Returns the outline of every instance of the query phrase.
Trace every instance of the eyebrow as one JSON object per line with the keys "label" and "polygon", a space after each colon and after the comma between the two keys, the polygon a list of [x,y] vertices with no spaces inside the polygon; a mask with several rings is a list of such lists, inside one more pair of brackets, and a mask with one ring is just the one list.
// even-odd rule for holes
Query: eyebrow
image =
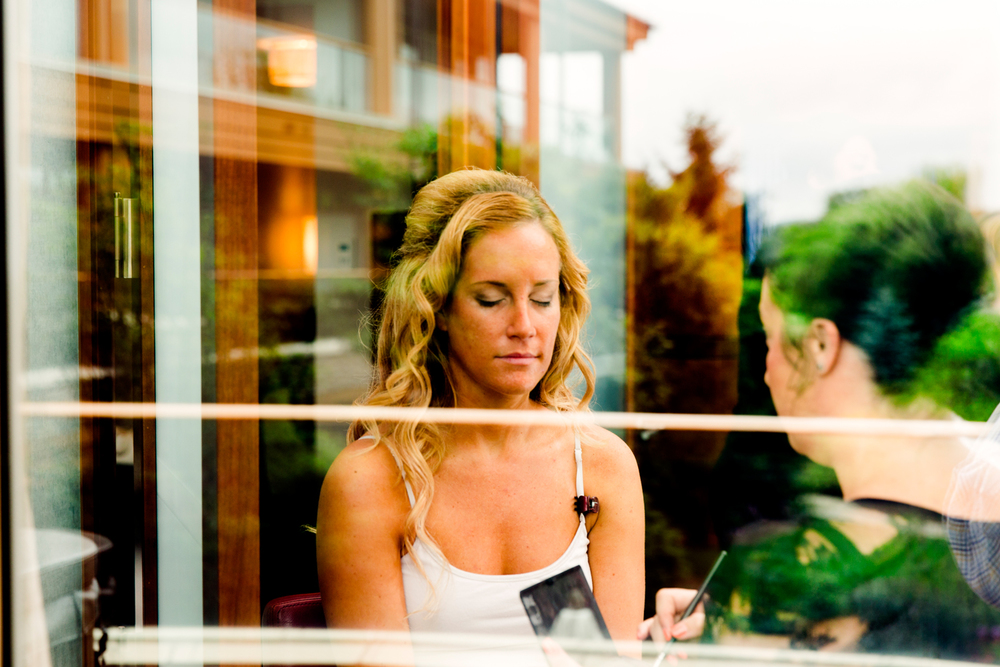
{"label": "eyebrow", "polygon": [[[507,284],[501,281],[479,281],[471,284],[474,286],[488,285],[503,288],[507,288]],[[541,287],[550,285],[558,282],[558,280],[547,280],[536,282],[532,287]]]}

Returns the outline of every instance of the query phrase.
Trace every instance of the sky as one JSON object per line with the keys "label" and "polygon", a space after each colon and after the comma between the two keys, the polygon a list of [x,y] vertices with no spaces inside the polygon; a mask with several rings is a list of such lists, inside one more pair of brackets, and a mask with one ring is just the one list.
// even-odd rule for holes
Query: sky
{"label": "sky", "polygon": [[830,193],[903,181],[931,168],[961,168],[968,173],[967,203],[976,210],[1000,210],[1000,4],[991,0],[839,0],[835,2],[812,0],[698,0],[605,0],[654,26],[623,60],[623,157],[628,167],[648,169],[658,180],[666,178],[666,168],[681,169],[686,159],[681,130],[688,114],[704,114],[717,123],[724,140],[719,156],[735,168],[734,183],[741,191],[760,197],[769,223],[814,219],[823,214]]}

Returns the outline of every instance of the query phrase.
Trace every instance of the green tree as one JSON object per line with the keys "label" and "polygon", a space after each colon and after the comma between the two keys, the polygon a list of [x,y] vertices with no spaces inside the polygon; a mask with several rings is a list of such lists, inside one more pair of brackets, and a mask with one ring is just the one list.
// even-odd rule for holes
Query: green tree
{"label": "green tree", "polygon": [[[742,282],[742,200],[729,184],[732,168],[718,164],[716,153],[722,141],[715,124],[703,116],[690,116],[684,128],[689,160],[685,169],[670,174],[671,182],[665,187],[656,186],[646,174],[632,174],[629,185],[630,262],[634,273],[629,327],[632,351],[630,372],[633,409],[645,412],[727,413],[735,406],[738,363],[738,320]],[[725,442],[725,433],[685,433],[672,431],[640,435],[634,443],[647,496],[647,591],[653,592],[662,585],[696,584],[691,575],[702,570],[702,560],[711,560],[716,543],[708,511],[708,474]]]}

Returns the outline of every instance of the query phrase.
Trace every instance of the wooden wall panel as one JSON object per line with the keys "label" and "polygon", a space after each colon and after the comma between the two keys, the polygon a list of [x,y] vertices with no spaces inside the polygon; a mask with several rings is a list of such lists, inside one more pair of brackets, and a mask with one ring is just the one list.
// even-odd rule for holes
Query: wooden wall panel
{"label": "wooden wall panel", "polygon": [[[56,99],[40,106],[42,125],[59,134],[74,133],[77,142],[78,180],[78,238],[79,302],[81,367],[113,369],[110,374],[81,380],[81,400],[132,402],[155,400],[153,323],[153,286],[151,208],[151,90],[123,78],[104,78],[82,66],[75,78],[75,104],[60,104]],[[81,424],[81,525],[85,529],[112,539],[115,549],[106,566],[122,585],[117,603],[109,607],[108,622],[132,622],[151,625],[157,623],[155,436],[155,422],[142,420],[82,419]],[[134,67],[141,78],[149,78],[149,1],[94,0],[81,5],[81,57],[86,60]],[[138,279],[116,278],[113,256],[114,193],[140,201],[134,209],[139,216]],[[134,467],[118,463],[116,441],[119,430],[124,438],[131,432]],[[141,590],[133,591],[133,547],[141,548]],[[93,652],[84,650],[84,664],[91,664]],[[138,323],[141,331],[137,337],[128,322]],[[134,53],[130,53],[131,38],[136,39]],[[130,32],[129,22],[137,23],[138,29]],[[134,602],[135,617],[127,612]],[[62,76],[51,72],[42,76]]]}
{"label": "wooden wall panel", "polygon": [[[141,191],[140,214],[140,257],[139,261],[141,314],[140,320],[141,332],[140,351],[143,369],[140,389],[142,402],[156,402],[155,349],[154,256],[152,215],[154,196],[152,189],[152,142],[153,122],[151,86],[136,86],[136,100],[139,123],[137,137],[141,173],[150,175]],[[155,626],[158,622],[157,497],[156,492],[156,419],[137,420],[139,436],[136,442],[134,463],[135,487],[139,492],[141,504],[141,611],[142,624]],[[152,72],[152,40],[150,20],[150,0],[140,0],[135,4],[137,17],[137,68],[141,78],[148,80]]]}
{"label": "wooden wall panel", "polygon": [[353,168],[352,159],[358,155],[377,155],[383,159],[404,165],[407,158],[397,147],[401,130],[366,126],[261,107],[258,110],[258,161],[276,164],[310,167],[328,171],[351,172]]}
{"label": "wooden wall panel", "polygon": [[81,0],[78,25],[79,31],[79,54],[85,58],[103,63],[126,66],[130,64],[129,42],[130,38],[130,23],[135,17],[131,16],[130,0]]}
{"label": "wooden wall panel", "polygon": [[365,0],[365,39],[371,59],[371,109],[374,113],[382,115],[391,115],[393,111],[394,73],[396,61],[397,47],[396,43],[398,27],[397,6],[399,0]]}
{"label": "wooden wall panel", "polygon": [[[108,180],[110,146],[106,146],[103,151],[93,142],[79,140],[77,146],[77,168],[80,175],[77,191],[77,245],[79,341],[79,364],[86,368],[106,368],[111,366],[109,355],[112,342],[107,327],[101,327],[102,317],[101,292],[113,292],[113,283],[109,289],[107,269],[99,276],[102,223],[107,224],[106,208],[102,221],[100,199],[108,199],[110,183],[104,183]],[[80,420],[80,497],[81,529],[95,532],[95,450],[101,442],[100,430],[104,430],[106,437],[109,429],[109,420],[85,418]],[[92,77],[77,77],[77,88],[83,87],[88,94],[78,102],[88,109],[99,104],[111,105],[111,87]],[[80,380],[80,401],[112,400],[109,382]]]}
{"label": "wooden wall panel", "polygon": [[438,153],[439,173],[443,174],[468,166],[493,168],[497,165],[496,146],[496,82],[495,78],[497,49],[496,38],[496,0],[438,0],[438,37],[439,65],[444,75],[442,79],[442,102],[446,111],[439,136]]}
{"label": "wooden wall panel", "polygon": [[[216,301],[215,306],[217,359],[216,394],[219,403],[255,403],[260,399],[257,355],[244,353],[256,349],[259,341],[258,290],[256,275],[258,263],[257,207],[257,108],[253,105],[215,99],[213,109],[215,148],[214,152]],[[217,473],[219,624],[223,626],[258,626],[260,616],[259,423],[254,420],[220,420],[217,425]],[[253,67],[255,63],[240,56],[255,49],[255,32],[245,28],[255,21],[255,0],[225,0],[212,4],[217,16],[229,13],[244,20],[216,20],[214,34],[214,68],[216,85],[228,85],[234,80],[255,82],[255,73],[234,71],[241,67]]]}
{"label": "wooden wall panel", "polygon": [[[229,124],[201,134],[200,153],[204,155],[295,166],[306,166],[331,171],[351,172],[353,156],[360,154],[375,154],[403,163],[407,157],[396,148],[403,128],[369,126],[266,107],[258,107],[256,118],[246,114],[232,119]],[[34,122],[45,128],[46,135],[71,137],[75,127],[78,140],[110,143],[113,139],[115,114],[124,111],[113,106],[111,96],[102,97],[98,94],[101,88],[110,89],[112,81],[79,75],[77,79],[76,119],[69,99],[52,98],[51,105],[57,109],[44,109]],[[204,97],[199,100],[202,117],[210,117],[216,107],[216,100]],[[143,149],[151,149],[152,142],[151,131],[139,132],[138,139]],[[257,134],[256,146],[241,140],[241,136],[255,130]],[[151,120],[146,120],[146,130],[151,126]]]}
{"label": "wooden wall panel", "polygon": [[539,186],[540,93],[540,13],[539,0],[501,0],[501,44],[497,46],[500,53],[511,53],[521,55],[525,68],[525,123],[519,144],[512,144],[511,138],[503,137],[504,152],[502,156],[501,165],[504,170],[526,177]]}

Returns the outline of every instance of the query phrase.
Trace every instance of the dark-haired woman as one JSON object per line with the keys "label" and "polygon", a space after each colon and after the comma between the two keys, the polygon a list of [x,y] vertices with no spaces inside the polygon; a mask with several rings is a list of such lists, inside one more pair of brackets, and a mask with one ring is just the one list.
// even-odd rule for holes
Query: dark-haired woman
{"label": "dark-haired woman", "polygon": [[[776,235],[762,256],[766,269],[759,310],[769,345],[765,378],[779,415],[869,418],[949,419],[996,403],[1000,369],[989,348],[1000,340],[996,316],[980,311],[993,288],[984,240],[974,220],[961,203],[931,184],[915,182],[897,190],[880,190],[832,212],[818,224],[787,228]],[[954,438],[899,438],[793,434],[788,437],[795,450],[835,470],[845,499],[876,498],[943,512],[952,472],[967,456],[968,444]],[[976,371],[983,391],[967,397],[953,379],[958,354],[981,359]]]}
{"label": "dark-haired woman", "polygon": [[[996,317],[981,310],[993,288],[983,235],[961,203],[930,183],[914,182],[896,190],[877,190],[833,211],[819,223],[781,228],[768,242],[761,257],[766,268],[759,307],[768,347],[765,378],[779,415],[790,416],[950,420],[965,416],[981,417],[982,406],[996,404],[1000,364],[995,351],[1000,335]],[[807,582],[810,600],[799,605],[808,629],[797,628],[806,645],[962,655],[979,622],[995,622],[990,610],[977,604],[955,570],[940,528],[953,471],[968,457],[970,442],[956,437],[921,437],[814,434],[789,434],[792,448],[834,471],[847,504],[835,505],[821,498],[812,505],[816,521],[783,542],[796,566],[807,568],[795,585]]]}

